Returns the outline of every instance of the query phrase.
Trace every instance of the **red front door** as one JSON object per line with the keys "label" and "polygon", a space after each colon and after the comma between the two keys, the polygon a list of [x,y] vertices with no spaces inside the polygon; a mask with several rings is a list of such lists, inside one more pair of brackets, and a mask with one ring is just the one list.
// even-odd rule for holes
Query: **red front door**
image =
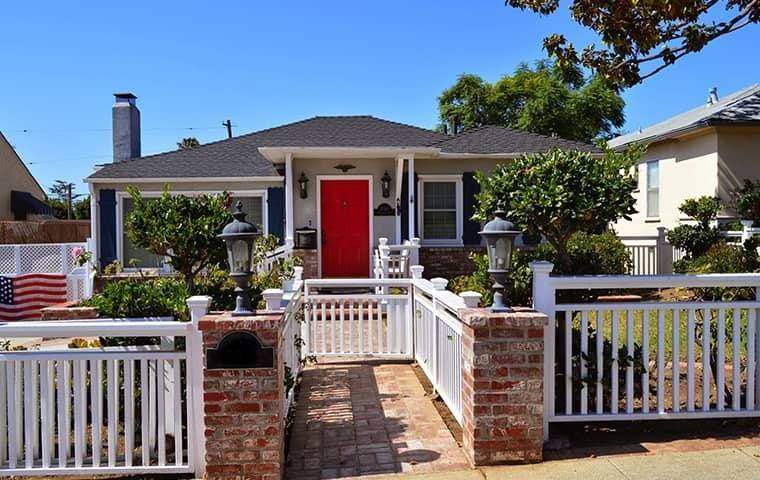
{"label": "red front door", "polygon": [[321,275],[325,278],[345,277],[366,278],[369,273],[369,223],[370,219],[369,206],[369,180],[320,180],[321,244]]}

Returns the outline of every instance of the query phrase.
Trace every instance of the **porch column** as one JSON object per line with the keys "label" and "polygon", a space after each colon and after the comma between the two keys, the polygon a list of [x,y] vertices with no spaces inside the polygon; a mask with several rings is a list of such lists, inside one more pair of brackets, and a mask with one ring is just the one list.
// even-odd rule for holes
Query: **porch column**
{"label": "porch column", "polygon": [[89,183],[88,186],[90,197],[90,238],[93,247],[91,252],[94,264],[100,266],[99,229],[99,220],[100,214],[98,202],[98,192],[94,184]]}
{"label": "porch column", "polygon": [[394,244],[401,244],[401,219],[400,208],[403,208],[400,203],[401,199],[401,193],[403,182],[403,174],[404,158],[398,155],[395,160],[396,164],[396,178],[395,189],[396,205],[394,205],[400,207],[395,209],[395,225]]}
{"label": "porch column", "polygon": [[285,157],[285,239],[285,245],[291,248],[294,244],[294,229],[293,206],[293,180],[292,153],[288,152]]}
{"label": "porch column", "polygon": [[408,163],[408,190],[409,194],[408,213],[408,231],[409,239],[415,237],[416,206],[415,187],[414,157],[412,153],[407,159]]}

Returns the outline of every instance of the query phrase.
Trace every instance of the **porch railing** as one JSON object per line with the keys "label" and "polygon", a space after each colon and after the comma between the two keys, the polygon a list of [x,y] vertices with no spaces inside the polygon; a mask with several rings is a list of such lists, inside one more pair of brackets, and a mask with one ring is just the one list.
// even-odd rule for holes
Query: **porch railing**
{"label": "porch railing", "polygon": [[392,279],[399,278],[411,278],[411,272],[410,267],[419,264],[419,239],[415,238],[400,245],[388,245],[388,238],[380,238],[378,246],[375,251],[373,261],[375,277],[380,278]]}

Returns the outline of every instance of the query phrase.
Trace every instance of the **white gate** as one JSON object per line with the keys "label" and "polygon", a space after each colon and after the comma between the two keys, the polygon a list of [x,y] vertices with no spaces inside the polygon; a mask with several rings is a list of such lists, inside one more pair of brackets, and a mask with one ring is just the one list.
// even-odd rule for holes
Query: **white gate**
{"label": "white gate", "polygon": [[677,301],[631,302],[557,303],[556,294],[558,290],[714,288],[748,288],[757,299],[760,274],[720,274],[700,275],[551,277],[551,263],[535,262],[532,266],[534,273],[534,308],[550,316],[544,335],[545,348],[544,367],[545,435],[549,423],[653,419],[760,417],[760,381],[757,361],[760,357],[760,336],[757,331],[757,313],[760,301],[681,302]]}
{"label": "white gate", "polygon": [[[19,475],[74,475],[160,473],[193,473],[201,470],[203,433],[195,420],[203,415],[197,377],[200,372],[200,338],[195,321],[183,323],[168,318],[146,319],[108,319],[55,322],[29,322],[0,324],[0,338],[34,337],[57,338],[82,337],[185,337],[187,350],[166,349],[158,346],[13,351],[0,353],[0,476]],[[196,352],[191,359],[187,352]]]}
{"label": "white gate", "polygon": [[304,292],[305,317],[303,337],[308,355],[355,356],[376,356],[402,358],[412,358],[412,324],[409,320],[411,304],[410,279],[311,279],[305,281]]}

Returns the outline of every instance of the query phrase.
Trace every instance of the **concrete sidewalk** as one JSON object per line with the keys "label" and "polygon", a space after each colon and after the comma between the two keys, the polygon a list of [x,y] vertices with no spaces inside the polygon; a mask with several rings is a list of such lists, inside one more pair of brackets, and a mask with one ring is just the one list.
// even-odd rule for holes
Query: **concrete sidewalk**
{"label": "concrete sidewalk", "polygon": [[594,480],[699,480],[714,479],[729,480],[760,479],[760,446],[703,451],[615,456],[555,461],[550,461],[534,465],[492,467],[454,472],[371,477],[375,479],[420,480],[555,480],[573,479]]}

